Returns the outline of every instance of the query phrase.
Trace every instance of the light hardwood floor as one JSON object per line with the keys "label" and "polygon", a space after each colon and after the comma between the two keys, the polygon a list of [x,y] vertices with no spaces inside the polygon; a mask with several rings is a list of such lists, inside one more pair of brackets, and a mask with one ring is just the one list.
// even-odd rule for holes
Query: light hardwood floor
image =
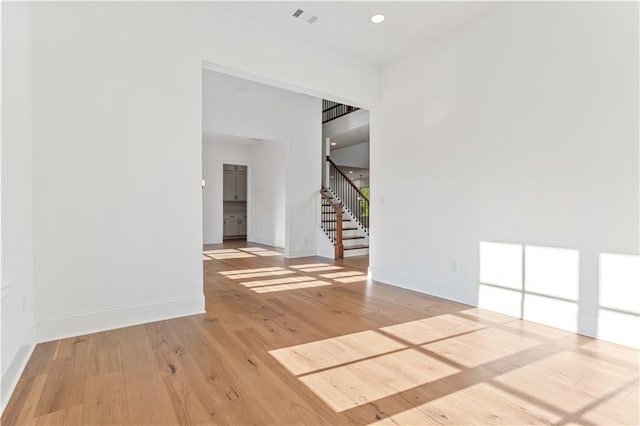
{"label": "light hardwood floor", "polygon": [[638,424],[638,351],[382,284],[366,282],[367,258],[352,258],[334,262],[322,258],[284,259],[276,250],[235,242],[206,248],[209,253],[203,257],[207,314],[192,316],[39,344],[33,355],[2,418],[2,425],[27,424],[50,425],[75,424],[220,424],[233,425],[256,424],[514,424]]}

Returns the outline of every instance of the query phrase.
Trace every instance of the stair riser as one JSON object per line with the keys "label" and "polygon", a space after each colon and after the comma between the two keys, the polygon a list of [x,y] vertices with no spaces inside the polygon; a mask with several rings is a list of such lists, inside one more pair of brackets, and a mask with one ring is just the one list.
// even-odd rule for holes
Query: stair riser
{"label": "stair riser", "polygon": [[[343,237],[358,236],[362,235],[360,231],[358,230],[351,230],[349,231],[343,231]],[[359,241],[361,240],[357,240],[355,241]],[[349,241],[348,239],[347,241]]]}
{"label": "stair riser", "polygon": [[[346,208],[343,208],[343,219],[348,219],[348,221],[343,221],[342,226],[344,228],[356,228],[349,230],[343,230],[342,234],[343,238],[354,237],[361,237],[363,238],[345,239],[342,240],[344,248],[344,256],[347,257],[367,255],[369,251],[367,247],[369,243],[369,237],[347,210]],[[322,219],[328,220],[330,219],[335,220],[337,216],[332,207],[325,202],[324,201],[321,210],[323,214]],[[323,227],[327,227],[335,228],[336,222],[324,222]],[[362,248],[348,249],[352,247],[360,247],[362,246],[366,246]],[[334,194],[333,196],[333,200],[338,201]],[[325,232],[329,236],[331,232]]]}
{"label": "stair riser", "polygon": [[369,250],[368,248],[366,249],[346,250],[344,252],[344,257],[348,257],[359,256],[367,255],[369,254]]}
{"label": "stair riser", "polygon": [[363,245],[368,245],[368,240],[366,239],[354,239],[352,240],[343,240],[343,246],[345,247],[349,247]]}
{"label": "stair riser", "polygon": [[[345,246],[362,245],[367,244],[364,239],[357,239],[349,240],[351,239],[344,240],[343,238],[343,245]],[[358,234],[354,231],[347,231],[343,237],[347,236],[357,236]],[[325,236],[326,234],[329,239],[329,236],[325,231]],[[352,233],[351,235],[347,234]]]}

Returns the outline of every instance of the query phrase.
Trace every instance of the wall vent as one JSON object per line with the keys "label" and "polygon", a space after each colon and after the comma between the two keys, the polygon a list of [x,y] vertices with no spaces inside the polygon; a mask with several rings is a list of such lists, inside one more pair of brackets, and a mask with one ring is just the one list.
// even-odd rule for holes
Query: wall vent
{"label": "wall vent", "polygon": [[312,24],[318,21],[318,17],[298,8],[292,12],[291,16],[297,19],[300,19],[304,21],[309,24]]}

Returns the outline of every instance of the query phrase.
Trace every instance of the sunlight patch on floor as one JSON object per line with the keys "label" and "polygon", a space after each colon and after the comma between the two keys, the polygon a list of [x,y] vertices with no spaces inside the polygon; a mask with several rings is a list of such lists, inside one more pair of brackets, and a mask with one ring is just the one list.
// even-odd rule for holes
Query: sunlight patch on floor
{"label": "sunlight patch on floor", "polygon": [[217,254],[232,253],[236,253],[239,251],[235,249],[217,249],[215,250],[204,250],[203,253],[206,254]]}
{"label": "sunlight patch on floor", "polygon": [[247,253],[239,252],[238,253],[234,253],[212,254],[207,255],[213,258],[213,259],[220,260],[234,259],[247,258],[254,258],[255,256],[251,254]]}
{"label": "sunlight patch on floor", "polygon": [[[257,278],[263,278],[287,275],[294,275],[286,278],[263,279],[247,281],[239,283],[241,285],[257,293],[266,293],[289,290],[293,290],[316,287],[365,281],[368,279],[366,274],[358,271],[344,271],[326,274],[319,274],[320,278],[331,277],[337,277],[331,282],[307,275],[295,275],[300,273],[324,271],[329,270],[344,269],[340,267],[317,263],[315,264],[293,265],[287,269],[280,267],[256,268],[253,269],[221,271],[219,273],[227,278],[234,280]],[[263,252],[259,250],[255,253]]]}
{"label": "sunlight patch on floor", "polygon": [[251,288],[251,290],[257,293],[266,293],[282,291],[289,290],[294,290],[306,288],[319,287],[331,285],[331,283],[325,281],[315,280],[313,281],[307,281],[295,283],[278,285],[272,285],[263,287],[259,287]]}
{"label": "sunlight patch on floor", "polygon": [[343,267],[337,266],[321,266],[323,267],[303,268],[298,269],[304,272],[319,272],[324,271],[337,270],[344,269]]}
{"label": "sunlight patch on floor", "polygon": [[[545,410],[526,400],[508,393],[486,383],[480,383],[444,396],[429,402],[401,412],[371,424],[376,425],[432,425],[449,424],[454,425],[471,424],[495,424],[508,425],[531,424],[554,424],[561,420],[561,415]],[[473,420],[469,420],[471,412]]]}
{"label": "sunlight patch on floor", "polygon": [[[631,359],[627,349],[599,341],[588,341],[570,350],[563,350],[558,340],[576,335],[569,332],[475,308],[360,332],[270,351],[272,356],[336,412],[342,412],[373,403],[383,418],[373,424],[386,425],[462,424],[470,422],[476,424],[582,424],[581,419],[595,425],[610,420],[612,411],[621,424],[638,424],[638,409],[629,410],[638,400],[637,360]],[[405,407],[423,391],[429,396],[428,402],[414,407]],[[611,347],[614,356],[603,358],[595,354],[604,345]],[[428,385],[438,380],[443,381],[433,388]],[[457,372],[464,372],[466,379],[458,378]],[[468,413],[474,413],[472,422]]]}
{"label": "sunlight patch on floor", "polygon": [[295,375],[299,375],[341,365],[347,363],[405,348],[406,346],[373,330],[369,330],[361,332],[275,350],[269,352],[277,361]]}
{"label": "sunlight patch on floor", "polygon": [[239,250],[260,256],[281,256],[282,254],[283,253],[277,251],[265,249],[266,248],[252,247],[249,247],[245,248],[241,248],[237,249]]}
{"label": "sunlight patch on floor", "polygon": [[233,275],[228,275],[227,278],[234,280],[252,278],[272,276],[277,276],[293,274],[296,272],[288,270],[280,270],[278,271],[267,271],[263,272],[245,273]]}
{"label": "sunlight patch on floor", "polygon": [[[605,400],[589,409],[581,416],[581,420],[592,424],[601,425],[605,424],[634,425],[640,424],[640,404],[638,404],[640,397],[637,382],[622,387],[605,398]],[[614,417],[614,422],[611,421]]]}
{"label": "sunlight patch on floor", "polygon": [[404,350],[304,376],[299,379],[334,410],[340,412],[437,380],[455,373],[459,370],[415,349]]}
{"label": "sunlight patch on floor", "polygon": [[[628,383],[635,384],[635,393],[637,399],[637,373],[602,360],[593,358],[573,351],[565,351],[526,365],[496,377],[495,381],[514,389],[523,394],[542,401],[549,405],[572,412],[585,408],[595,400],[603,397]],[[558,398],[559,394],[567,396],[559,403]],[[633,387],[626,393],[633,393]]]}
{"label": "sunlight patch on floor", "polygon": [[398,324],[392,326],[381,328],[382,331],[416,345],[427,343],[431,341],[441,339],[462,333],[484,328],[483,324],[453,315],[449,314],[445,314],[439,316]]}
{"label": "sunlight patch on floor", "polygon": [[430,351],[441,354],[451,360],[466,367],[473,367],[503,358],[538,345],[538,341],[494,328],[489,328],[476,331],[452,338],[424,345],[422,347]]}
{"label": "sunlight patch on floor", "polygon": [[291,277],[275,279],[261,280],[244,282],[238,283],[241,285],[249,288],[265,286],[281,284],[295,283],[297,282],[312,281],[316,279],[310,276],[303,276],[301,277]]}
{"label": "sunlight patch on floor", "polygon": [[254,253],[256,254],[263,257],[266,256],[282,256],[282,253],[274,251],[260,251],[262,252],[258,252]]}
{"label": "sunlight patch on floor", "polygon": [[249,273],[265,272],[274,271],[281,271],[285,269],[281,267],[267,267],[265,268],[243,269],[239,270],[221,271],[220,274],[225,276],[242,274]]}
{"label": "sunlight patch on floor", "polygon": [[329,266],[329,264],[325,263],[313,263],[311,264],[291,265],[290,264],[290,268],[296,269],[309,268],[320,267],[325,266]]}
{"label": "sunlight patch on floor", "polygon": [[366,274],[362,274],[360,275],[347,277],[339,278],[333,280],[339,283],[346,283],[363,282],[368,280],[368,276]]}
{"label": "sunlight patch on floor", "polygon": [[211,259],[202,259],[205,260],[209,260],[213,259],[220,260],[232,259],[241,258],[250,258],[255,257],[254,255],[241,251],[234,249],[221,249],[219,250],[204,250],[203,255],[207,256]]}
{"label": "sunlight patch on floor", "polygon": [[256,256],[280,256],[283,254],[277,251],[276,251],[258,247],[245,247],[247,248],[229,249],[203,250],[203,255],[210,257],[202,260],[211,260],[211,258],[218,260],[236,259],[243,258],[252,258]]}
{"label": "sunlight patch on floor", "polygon": [[572,335],[570,332],[544,325],[521,320],[517,320],[504,324],[504,329],[509,330],[517,334],[542,341],[555,340],[565,338]]}
{"label": "sunlight patch on floor", "polygon": [[458,314],[462,314],[465,318],[467,318],[487,324],[495,324],[514,322],[519,318],[511,316],[488,310],[477,308],[471,308],[458,312]]}

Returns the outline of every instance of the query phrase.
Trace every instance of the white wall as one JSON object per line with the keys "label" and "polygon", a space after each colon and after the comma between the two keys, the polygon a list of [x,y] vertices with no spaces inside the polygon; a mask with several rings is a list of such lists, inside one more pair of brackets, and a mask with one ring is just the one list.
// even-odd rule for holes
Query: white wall
{"label": "white wall", "polygon": [[222,200],[223,196],[223,164],[229,164],[250,165],[250,147],[246,144],[238,141],[234,142],[223,141],[203,134],[202,159],[202,175],[207,184],[203,191],[203,243],[208,244],[222,243],[223,237],[223,225],[222,220],[223,204]]}
{"label": "white wall", "polygon": [[285,256],[293,257],[316,254],[316,212],[313,201],[320,187],[321,173],[318,161],[321,156],[321,99],[211,71],[205,69],[203,80],[203,128],[205,132],[246,139],[255,138],[262,140],[251,148],[251,158],[249,199],[250,207],[249,220],[251,225],[248,238],[254,241],[285,248]]}
{"label": "white wall", "polygon": [[338,134],[344,133],[351,130],[365,126],[370,124],[370,112],[366,109],[360,109],[338,118],[323,124],[323,140],[327,137],[332,137]]}
{"label": "white wall", "polygon": [[331,159],[337,164],[343,166],[349,166],[359,168],[369,169],[370,149],[368,141],[366,142],[337,149],[331,151]]}
{"label": "white wall", "polygon": [[206,181],[206,186],[203,191],[203,240],[205,244],[221,243],[223,239],[222,210],[222,168],[223,164],[239,164],[248,166],[248,182],[249,198],[247,204],[248,219],[247,240],[277,247],[284,248],[285,236],[285,172],[286,146],[280,143],[249,141],[205,133],[203,137],[203,148],[202,169],[203,177]]}
{"label": "white wall", "polygon": [[287,196],[285,191],[286,179],[285,171],[287,156],[287,146],[281,143],[264,141],[257,144],[251,148],[251,191],[250,206],[251,212],[249,241],[251,241],[276,247],[285,248],[286,234],[286,228]]}
{"label": "white wall", "polygon": [[0,248],[1,258],[0,310],[1,316],[1,350],[0,405],[3,410],[31,352],[35,341],[33,305],[34,298],[33,287],[32,173],[31,94],[31,6],[26,3],[12,3],[2,2],[2,48],[3,52],[2,71],[2,141],[0,154],[2,175],[1,179],[2,235]]}
{"label": "white wall", "polygon": [[[547,310],[545,321],[589,335],[605,336],[600,298],[605,283],[598,281],[601,253],[622,253],[638,255],[639,180],[638,159],[638,3],[506,3],[448,36],[386,67],[382,77],[381,106],[372,110],[371,133],[372,204],[371,270],[375,279],[475,305],[484,286],[479,283],[480,242],[514,243],[531,251],[526,260],[545,270],[552,282],[563,272],[569,278],[558,285],[567,285],[575,279],[577,300],[537,299],[525,295],[525,317],[535,318],[540,307]],[[554,314],[574,310],[568,325],[554,319]],[[568,248],[568,252],[550,250],[537,255],[532,246]],[[398,233],[393,227],[400,217],[411,233]],[[495,301],[506,301],[509,291],[496,287]],[[638,318],[631,315],[624,324],[631,326]],[[450,272],[451,261],[457,261],[457,272]],[[522,282],[514,297],[520,302]],[[524,279],[534,283],[533,270]],[[636,328],[623,328],[630,335]],[[499,267],[509,269],[506,260]],[[403,170],[413,170],[411,177]]]}
{"label": "white wall", "polygon": [[[201,146],[201,78],[203,61],[304,89],[306,93],[327,95],[358,104],[372,103],[377,95],[377,69],[366,64],[261,25],[253,20],[226,14],[214,3],[77,3],[34,3],[33,59],[34,63],[34,222],[36,309],[39,339],[49,339],[202,311],[203,307],[201,251],[202,235]],[[292,166],[286,173],[303,174],[301,185],[319,181]],[[291,246],[304,253],[308,236],[302,233]],[[298,212],[291,202],[286,213],[307,219],[308,212]],[[287,155],[299,155],[297,144]]]}

